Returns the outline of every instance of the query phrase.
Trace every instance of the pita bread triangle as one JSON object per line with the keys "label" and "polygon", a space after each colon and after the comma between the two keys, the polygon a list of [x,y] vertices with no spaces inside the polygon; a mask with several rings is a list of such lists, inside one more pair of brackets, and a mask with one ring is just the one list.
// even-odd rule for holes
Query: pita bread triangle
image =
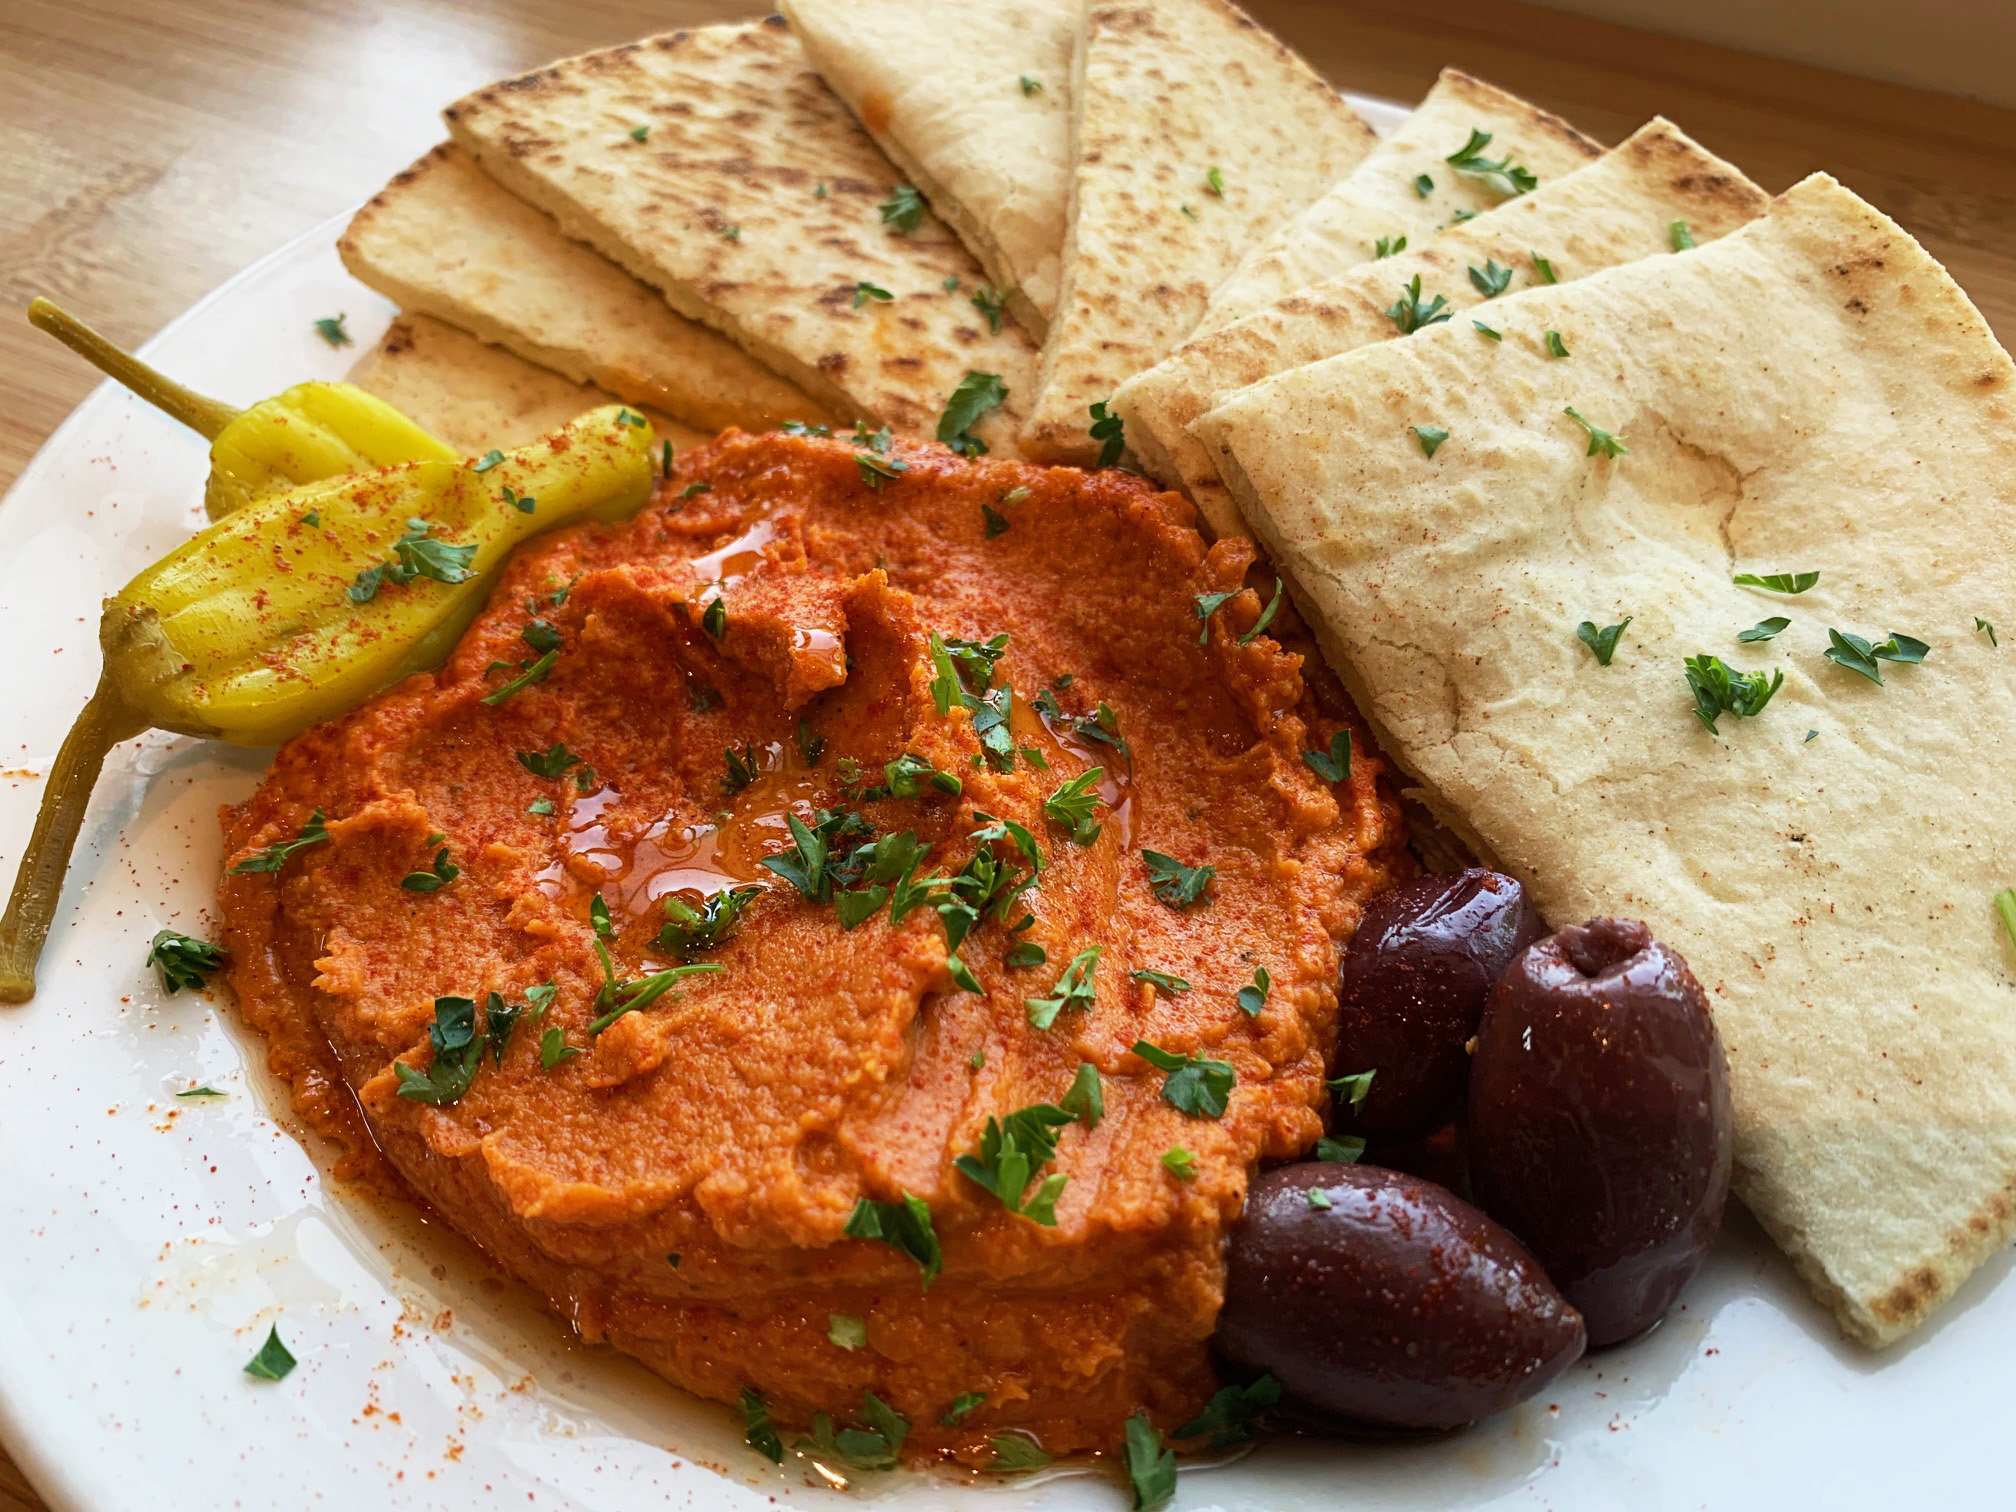
{"label": "pita bread triangle", "polygon": [[996,375],[1007,390],[1006,403],[984,415],[973,432],[995,450],[1013,453],[1015,432],[1033,387],[1036,354],[1020,328],[974,305],[984,274],[956,237],[930,213],[813,71],[781,16],[759,22],[670,33],[558,63],[471,94],[445,111],[452,135],[497,182],[660,292],[681,314],[712,326],[835,414],[930,437],[949,397],[970,371]]}
{"label": "pita bread triangle", "polygon": [[407,311],[434,317],[580,384],[592,384],[634,405],[655,407],[710,432],[733,426],[767,430],[787,420],[819,421],[827,418],[811,400],[717,333],[674,312],[659,294],[583,244],[568,238],[548,216],[517,199],[482,172],[461,148],[444,143],[404,171],[355,215],[338,245],[350,272]]}
{"label": "pita bread triangle", "polygon": [[1009,6],[990,0],[789,0],[781,6],[815,67],[905,177],[960,236],[1024,327],[1040,341],[1056,305],[1069,190],[1069,74],[1080,0],[1022,0]]}
{"label": "pita bread triangle", "polygon": [[1676,241],[1706,244],[1762,213],[1769,197],[1732,166],[1700,148],[1669,122],[1654,120],[1597,160],[1384,260],[1361,264],[1193,341],[1117,390],[1113,406],[1123,416],[1130,445],[1148,472],[1189,495],[1215,536],[1247,533],[1208,449],[1187,427],[1230,392],[1271,375],[1363,345],[1407,334],[1419,323],[1490,321],[1489,299],[1546,283],[1536,258],[1562,283],[1621,263],[1674,251]]}
{"label": "pita bread triangle", "polygon": [[[1602,146],[1535,105],[1454,69],[1445,69],[1419,106],[1359,167],[1255,247],[1216,291],[1197,329],[1202,335],[1325,278],[1384,255],[1380,249],[1424,237],[1501,204],[1516,191],[1518,168],[1543,183],[1584,165],[1602,152]],[[1477,141],[1474,132],[1488,135],[1468,156],[1473,167],[1460,171],[1449,160]],[[1503,173],[1484,171],[1503,164]]]}
{"label": "pita bread triangle", "polygon": [[1153,7],[1123,0],[1086,7],[1073,64],[1073,180],[1062,292],[1044,347],[1040,390],[1022,439],[1025,452],[1049,461],[1092,464],[1101,447],[1087,435],[1090,405],[1106,401],[1123,380],[1155,363],[1190,333],[1215,287],[1247,247],[1362,159],[1375,141],[1370,129],[1306,63],[1225,0],[1168,0]]}
{"label": "pita bread triangle", "polygon": [[[1897,225],[1822,174],[1788,190],[1761,219],[1708,246],[1512,296],[1493,309],[1505,339],[1492,344],[1456,322],[1294,370],[1241,391],[1199,422],[1224,447],[1240,502],[1389,753],[1458,832],[1524,882],[1555,925],[1613,912],[1645,918],[1704,983],[1727,1050],[1736,1112],[1735,1188],[1851,1335],[1877,1346],[1901,1338],[2016,1231],[2016,947],[1997,919],[1992,895],[2016,881],[2016,680],[1974,617],[2016,601],[2016,540],[2006,524],[2016,481],[2016,367],[1947,273]],[[1707,653],[1742,675],[1785,679],[1762,709],[1699,720],[1682,659]],[[1870,677],[1824,655],[1841,631],[1896,646]],[[1796,594],[1737,586],[1734,575],[1810,571],[1819,582]],[[1578,641],[1576,623],[1624,624],[1609,666]],[[1774,639],[1740,642],[1737,632],[1770,615],[1792,621]],[[1430,457],[1417,427],[1447,430]],[[1929,647],[1918,666],[1902,636]]]}

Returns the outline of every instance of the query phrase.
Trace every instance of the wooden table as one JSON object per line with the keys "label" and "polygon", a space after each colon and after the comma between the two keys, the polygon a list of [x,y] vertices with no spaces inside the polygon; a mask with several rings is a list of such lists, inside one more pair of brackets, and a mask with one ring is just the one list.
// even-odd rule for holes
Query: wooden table
{"label": "wooden table", "polygon": [[[122,342],[136,344],[238,268],[367,195],[441,136],[436,109],[472,87],[561,55],[674,26],[758,12],[733,0],[339,0],[6,0],[0,37],[0,305],[18,311],[34,293],[54,297]],[[1343,87],[1400,100],[1418,98],[1441,66],[1452,63],[1535,99],[1608,141],[1662,112],[1773,191],[1823,167],[1896,217],[1950,267],[2008,344],[2016,335],[2016,114],[1497,1],[1249,0],[1250,6]],[[96,378],[82,363],[11,317],[0,322],[0,488],[5,486]],[[0,1455],[0,1512],[43,1505]]]}

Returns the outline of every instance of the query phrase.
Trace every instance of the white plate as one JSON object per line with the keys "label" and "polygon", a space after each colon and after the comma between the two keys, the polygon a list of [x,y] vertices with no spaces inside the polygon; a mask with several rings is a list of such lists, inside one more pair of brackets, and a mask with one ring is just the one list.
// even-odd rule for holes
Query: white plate
{"label": "white plate", "polygon": [[[203,934],[222,852],[214,810],[254,788],[266,755],[155,734],[116,751],[99,786],[31,1005],[0,1009],[0,1436],[58,1512],[162,1508],[583,1509],[840,1507],[807,1461],[773,1469],[744,1446],[732,1414],[685,1396],[614,1353],[587,1347],[449,1233],[328,1180],[326,1151],[302,1140],[256,1041],[208,998],[164,995],[141,963],[150,935],[165,924]],[[1993,1456],[2016,1395],[2016,1292],[2001,1254],[1913,1342],[1878,1358],[1842,1341],[1751,1223],[1735,1213],[1731,1232],[1677,1315],[1649,1339],[1580,1364],[1540,1400],[1457,1437],[1398,1445],[1275,1441],[1235,1464],[1185,1471],[1176,1505],[1185,1508],[1595,1508],[1982,1507],[2001,1501]],[[50,759],[95,678],[97,601],[198,525],[203,445],[108,384],[59,429],[0,508],[0,630],[8,727],[0,747],[0,870],[11,880]],[[245,403],[305,377],[336,377],[381,333],[390,309],[340,270],[333,222],[249,268],[164,331],[146,354],[199,389]],[[1108,1473],[1076,1469],[1000,1487],[898,1475],[870,1477],[853,1494],[896,1508],[1123,1509],[1127,1497]],[[301,1366],[278,1385],[252,1381],[240,1369],[276,1320]],[[347,310],[357,348],[334,353],[311,334],[313,318]],[[229,1092],[225,1102],[177,1105],[173,1091],[203,1082]]]}

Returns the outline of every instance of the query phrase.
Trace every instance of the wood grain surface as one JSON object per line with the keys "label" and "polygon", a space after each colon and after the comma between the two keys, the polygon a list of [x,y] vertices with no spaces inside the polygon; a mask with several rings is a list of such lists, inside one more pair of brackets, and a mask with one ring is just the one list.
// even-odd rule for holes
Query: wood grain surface
{"label": "wood grain surface", "polygon": [[[7,0],[0,13],[0,475],[3,489],[95,380],[95,374],[17,316],[31,295],[51,296],[123,343],[136,344],[242,266],[368,195],[441,136],[436,110],[472,87],[569,53],[673,27],[761,13],[731,0],[95,0]],[[1773,191],[1824,168],[1895,217],[1949,267],[2009,345],[2016,335],[2016,113],[1496,1],[1247,0],[1249,7],[1342,87],[1404,101],[1419,97],[1442,65],[1454,64],[1539,101],[1604,140],[1616,140],[1654,113],[1665,115]],[[0,1455],[0,1512],[44,1507],[13,1465]]]}

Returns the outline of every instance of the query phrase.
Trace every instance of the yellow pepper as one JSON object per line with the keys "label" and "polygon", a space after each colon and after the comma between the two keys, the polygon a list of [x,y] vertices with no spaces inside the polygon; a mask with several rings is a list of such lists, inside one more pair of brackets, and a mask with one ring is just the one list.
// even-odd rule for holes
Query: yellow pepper
{"label": "yellow pepper", "polygon": [[466,461],[420,460],[310,483],[251,499],[145,570],[105,604],[99,630],[105,665],[97,688],[59,752],[0,932],[0,1001],[25,1001],[92,786],[110,746],[151,727],[256,746],[277,742],[353,708],[375,692],[443,660],[481,606],[498,569],[518,543],[544,530],[581,517],[622,518],[643,505],[653,488],[652,432],[641,414],[611,405],[523,448]]}
{"label": "yellow pepper", "polygon": [[46,299],[37,298],[29,305],[29,322],[62,342],[129,389],[211,441],[211,470],[206,484],[205,509],[215,521],[251,502],[293,486],[406,462],[457,462],[459,453],[421,429],[396,408],[350,383],[305,382],[241,411],[192,391],[143,363]]}

